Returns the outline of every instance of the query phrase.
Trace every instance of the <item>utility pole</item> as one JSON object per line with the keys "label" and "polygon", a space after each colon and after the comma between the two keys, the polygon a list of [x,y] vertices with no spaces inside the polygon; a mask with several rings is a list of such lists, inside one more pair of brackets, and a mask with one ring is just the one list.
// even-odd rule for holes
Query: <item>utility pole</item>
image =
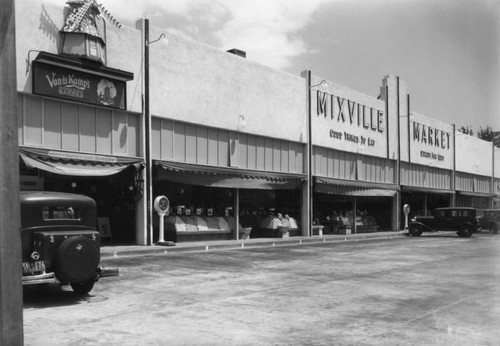
{"label": "utility pole", "polygon": [[149,47],[150,43],[149,36],[149,19],[143,18],[143,39],[144,43],[143,50],[144,48],[143,73],[143,105],[144,125],[145,147],[145,161],[146,165],[145,170],[146,179],[145,177],[144,187],[146,194],[147,212],[146,216],[147,244],[152,245],[154,244],[153,237],[152,214],[152,171],[151,148],[151,141],[150,137],[151,131],[150,93],[149,86],[150,82],[149,67]]}
{"label": "utility pole", "polygon": [[20,226],[19,179],[19,165],[18,150],[16,64],[15,45],[15,0],[2,0],[0,4],[0,123],[0,345],[11,346],[23,345],[22,284],[21,274],[22,270]]}

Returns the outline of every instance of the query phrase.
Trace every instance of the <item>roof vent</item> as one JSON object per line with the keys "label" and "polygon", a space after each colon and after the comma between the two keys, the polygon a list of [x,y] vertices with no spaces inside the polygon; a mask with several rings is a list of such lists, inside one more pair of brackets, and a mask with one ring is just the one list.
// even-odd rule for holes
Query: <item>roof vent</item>
{"label": "roof vent", "polygon": [[233,49],[235,48],[228,50],[227,52],[237,55],[241,57],[246,58],[246,52],[238,49]]}

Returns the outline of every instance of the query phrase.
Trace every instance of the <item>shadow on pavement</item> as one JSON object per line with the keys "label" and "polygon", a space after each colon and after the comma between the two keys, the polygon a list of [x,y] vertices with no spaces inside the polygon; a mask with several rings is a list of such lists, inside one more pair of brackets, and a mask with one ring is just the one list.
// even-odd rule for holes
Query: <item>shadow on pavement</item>
{"label": "shadow on pavement", "polygon": [[88,295],[81,295],[73,292],[69,286],[63,286],[56,284],[48,284],[44,285],[23,286],[23,309],[35,308],[38,309],[43,308],[74,305],[78,304],[95,302],[107,300],[108,297],[93,295],[91,291]]}

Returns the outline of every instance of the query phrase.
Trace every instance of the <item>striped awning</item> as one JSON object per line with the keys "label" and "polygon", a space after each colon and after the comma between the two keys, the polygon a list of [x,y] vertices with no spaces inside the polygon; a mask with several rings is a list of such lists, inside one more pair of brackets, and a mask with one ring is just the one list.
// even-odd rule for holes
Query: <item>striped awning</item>
{"label": "striped awning", "polygon": [[315,192],[337,195],[352,196],[356,196],[393,197],[397,191],[397,185],[393,184],[364,182],[358,181],[351,181],[322,177],[315,177],[315,183],[314,188]]}
{"label": "striped awning", "polygon": [[77,176],[107,176],[115,174],[123,170],[132,165],[138,167],[144,164],[142,158],[131,158],[114,156],[73,152],[36,148],[20,147],[19,152],[20,156],[27,167],[41,169],[55,174]]}
{"label": "striped awning", "polygon": [[460,195],[464,196],[475,197],[484,197],[488,198],[493,196],[493,194],[489,193],[475,192],[469,191],[465,191],[457,190],[456,192]]}
{"label": "striped awning", "polygon": [[250,170],[235,168],[210,166],[158,160],[154,162],[158,179],[179,183],[194,185],[218,187],[249,189],[296,189],[302,182],[306,180],[306,176],[302,174],[296,174]]}
{"label": "striped awning", "polygon": [[403,192],[407,191],[408,192],[420,192],[436,194],[455,194],[455,190],[442,189],[425,187],[413,186],[405,185],[400,187]]}

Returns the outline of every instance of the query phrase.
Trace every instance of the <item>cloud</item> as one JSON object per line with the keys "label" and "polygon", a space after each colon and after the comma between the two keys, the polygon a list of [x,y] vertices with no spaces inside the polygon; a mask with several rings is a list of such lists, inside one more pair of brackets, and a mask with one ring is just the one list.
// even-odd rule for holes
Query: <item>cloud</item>
{"label": "cloud", "polygon": [[313,13],[324,3],[329,2],[328,0],[312,0],[308,1],[296,0],[243,0],[239,1],[229,0],[217,0],[227,9],[231,16],[221,29],[214,33],[221,43],[223,49],[237,48],[246,51],[248,58],[277,69],[286,69],[291,66],[294,57],[307,53],[308,47],[305,41],[300,38],[300,30],[311,22]]}
{"label": "cloud", "polygon": [[313,20],[312,15],[323,4],[334,0],[181,0],[159,1],[155,0],[104,0],[103,5],[120,21],[128,21],[132,23],[143,16],[152,20],[156,17],[168,18],[171,20],[161,20],[160,26],[178,33],[180,32],[192,38],[223,49],[237,48],[246,51],[249,59],[277,69],[285,69],[291,66],[294,57],[307,53],[309,48],[305,41],[300,36],[300,31]]}

